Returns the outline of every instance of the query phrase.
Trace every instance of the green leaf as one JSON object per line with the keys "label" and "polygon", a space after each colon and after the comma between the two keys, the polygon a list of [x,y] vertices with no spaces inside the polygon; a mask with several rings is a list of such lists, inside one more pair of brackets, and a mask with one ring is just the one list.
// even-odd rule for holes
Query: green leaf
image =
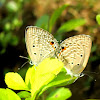
{"label": "green leaf", "polygon": [[55,86],[64,86],[74,83],[77,79],[79,77],[73,77],[75,76],[71,77],[71,76],[67,74],[68,73],[63,71],[59,73],[54,80],[53,80],[48,84],[44,86],[38,96],[39,96],[45,91],[49,88]]}
{"label": "green leaf", "polygon": [[67,32],[71,31],[77,27],[78,27],[85,24],[86,23],[85,19],[81,18],[79,19],[73,19],[66,22],[58,29],[57,33],[60,33]]}
{"label": "green leaf", "polygon": [[49,85],[53,86],[57,85],[58,86],[64,86],[74,83],[77,79],[79,77],[71,76],[65,72],[60,72],[55,79],[51,82],[49,82],[51,83],[47,85],[51,86]]}
{"label": "green leaf", "polygon": [[6,89],[0,88],[0,100],[21,100],[19,96],[13,91],[9,89]]}
{"label": "green leaf", "polygon": [[32,93],[31,91],[33,99],[34,100],[34,99],[36,95],[44,85],[46,85],[55,78],[58,73],[59,73],[63,66],[63,63],[57,59],[49,58],[46,59],[39,64],[36,68],[35,72],[35,76],[34,76],[35,78],[34,81],[32,77],[32,81],[33,80],[32,86],[31,90],[32,88]]}
{"label": "green leaf", "polygon": [[45,99],[48,100],[65,100],[69,98],[69,96],[70,98],[72,94],[70,90],[67,88],[61,87],[63,88],[60,88],[56,90],[49,94],[49,96]]}
{"label": "green leaf", "polygon": [[80,26],[85,24],[86,23],[85,19],[79,18],[81,19],[73,19],[66,22],[58,29],[56,35],[55,33],[55,38],[56,36],[57,40],[61,40],[63,38],[61,36],[63,35],[59,35],[62,33],[71,31]]}
{"label": "green leaf", "polygon": [[32,95],[28,92],[26,91],[22,91],[16,94],[21,98],[27,98],[31,96]]}
{"label": "green leaf", "polygon": [[33,100],[31,98],[27,98],[24,100]]}
{"label": "green leaf", "polygon": [[100,15],[99,13],[96,17],[96,20],[99,25],[100,25]]}
{"label": "green leaf", "polygon": [[68,4],[65,5],[64,5],[60,8],[56,9],[58,10],[55,10],[50,19],[49,24],[49,32],[51,33],[53,26],[58,18],[59,18],[61,14],[66,8],[67,6],[68,8]]}
{"label": "green leaf", "polygon": [[15,90],[29,90],[27,86],[22,78],[18,73],[10,72],[6,74],[5,77],[5,81],[8,87]]}
{"label": "green leaf", "polygon": [[48,15],[44,15],[42,16],[37,20],[35,25],[42,28],[46,30],[48,30],[48,28],[49,16]]}
{"label": "green leaf", "polygon": [[35,66],[31,67],[27,70],[25,78],[25,82],[26,84],[29,88],[30,90],[31,88],[31,84],[32,82],[30,81],[34,81],[35,76],[34,78],[35,74]]}

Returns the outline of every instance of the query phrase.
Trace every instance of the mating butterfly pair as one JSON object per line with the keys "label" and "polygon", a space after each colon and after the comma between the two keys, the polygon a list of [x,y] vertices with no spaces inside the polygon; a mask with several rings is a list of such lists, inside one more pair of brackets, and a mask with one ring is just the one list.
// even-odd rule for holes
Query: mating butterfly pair
{"label": "mating butterfly pair", "polygon": [[84,69],[85,68],[88,61],[91,49],[92,42],[90,36],[88,35],[77,35],[64,40],[60,45],[59,45],[57,40],[54,38],[52,34],[51,34],[47,31],[41,28],[34,26],[28,26],[27,28],[26,26],[25,34],[25,38],[27,50],[31,59],[33,64],[37,65],[46,58],[51,57],[55,55],[56,55],[57,58],[63,62],[65,67],[67,71],[68,72],[74,75],[75,73],[76,75],[81,73]]}

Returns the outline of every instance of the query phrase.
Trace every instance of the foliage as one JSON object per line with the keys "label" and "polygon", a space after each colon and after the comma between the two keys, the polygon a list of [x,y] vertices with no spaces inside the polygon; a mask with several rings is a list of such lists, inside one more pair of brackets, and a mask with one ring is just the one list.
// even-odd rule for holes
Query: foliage
{"label": "foliage", "polygon": [[2,49],[0,50],[0,54],[4,54],[6,51],[6,47],[7,49],[8,45],[14,46],[18,45],[19,41],[19,40],[18,36],[16,36],[14,31],[17,30],[22,26],[23,22],[20,15],[20,10],[22,9],[21,6],[22,8],[22,3],[20,2],[10,1],[6,3],[5,2],[7,1],[3,0],[0,2],[1,5],[4,4],[5,9],[7,12],[8,13],[5,17],[5,19],[4,17],[2,21],[2,19],[3,15],[0,20],[0,25],[2,29],[0,33],[0,45]]}
{"label": "foliage", "polygon": [[49,22],[49,32],[51,33],[53,26],[58,18],[59,18],[63,10],[67,8],[66,7],[69,5],[63,5],[62,7],[56,10],[55,11],[52,15]]}
{"label": "foliage", "polygon": [[[39,19],[37,20],[35,25],[42,28],[47,30],[51,33],[52,32],[52,28],[53,28],[56,22],[61,15],[61,14],[66,8],[67,7],[69,6],[67,5],[63,5],[62,7],[54,11],[54,12],[51,16],[49,21],[49,16],[47,15],[43,16]],[[56,33],[54,34],[56,39],[58,40],[62,40],[62,35],[64,32],[68,32],[73,30],[78,27],[85,24],[86,23],[85,19],[81,18],[77,19],[73,19],[68,21],[62,24],[64,25],[60,26]],[[44,22],[46,25],[43,26]],[[44,20],[44,19],[46,19],[45,23]]]}
{"label": "foliage", "polygon": [[0,88],[0,100],[21,100],[19,96],[13,91],[11,89],[5,88],[7,89]]}
{"label": "foliage", "polygon": [[35,25],[42,28],[46,30],[48,29],[48,25],[49,17],[48,15],[44,15],[42,16],[37,20]]}
{"label": "foliage", "polygon": [[[35,100],[37,98],[45,91],[49,88],[55,86],[62,86],[70,84],[74,82],[77,78],[78,77],[71,77],[71,76],[66,74],[65,70],[62,70],[63,66],[63,63],[57,59],[51,58],[46,58],[45,60],[41,62],[38,66],[34,66],[28,69],[26,74],[25,81],[24,83],[24,81],[18,73],[10,72],[5,75],[5,81],[8,87],[14,90],[23,90],[16,94],[17,93],[15,93],[11,90],[9,89],[10,93],[9,91],[8,93],[7,90],[8,92],[8,89],[1,89],[1,91],[3,90],[1,97],[0,95],[0,100],[3,98],[3,100],[5,99],[9,100],[14,100],[13,99],[12,99],[14,96],[15,100],[22,100],[18,98],[20,97],[21,98],[28,98],[30,100]],[[45,99],[48,100],[64,100],[68,99],[71,95],[71,93],[69,89],[67,88],[62,88],[64,87],[60,88],[56,90],[51,92],[50,95]],[[9,93],[9,97],[5,96],[7,97],[4,96],[6,93],[7,92],[7,93],[7,96]],[[12,96],[11,94],[12,92]]]}
{"label": "foliage", "polygon": [[68,99],[71,95],[71,93],[69,89],[67,88],[61,87],[63,88],[60,88],[56,90],[51,93],[50,94],[46,99],[47,100],[64,100]]}

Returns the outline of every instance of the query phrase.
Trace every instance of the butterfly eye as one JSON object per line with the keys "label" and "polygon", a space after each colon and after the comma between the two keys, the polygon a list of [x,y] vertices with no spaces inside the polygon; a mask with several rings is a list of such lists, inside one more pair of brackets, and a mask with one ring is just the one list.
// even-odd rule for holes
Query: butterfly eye
{"label": "butterfly eye", "polygon": [[28,62],[31,64],[29,65],[33,65],[32,61]]}
{"label": "butterfly eye", "polygon": [[80,77],[83,77],[85,75],[82,73],[80,73]]}

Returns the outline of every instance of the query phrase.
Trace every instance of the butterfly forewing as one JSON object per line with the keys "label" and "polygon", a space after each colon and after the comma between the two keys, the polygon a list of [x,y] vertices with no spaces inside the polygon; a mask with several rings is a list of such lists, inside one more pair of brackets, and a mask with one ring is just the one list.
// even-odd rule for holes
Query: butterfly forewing
{"label": "butterfly forewing", "polygon": [[59,52],[57,53],[58,59],[62,60],[62,62],[64,62],[66,69],[68,69],[74,74],[78,74],[82,72],[86,66],[86,64],[87,64],[91,49],[91,46],[92,44],[90,36],[86,35],[76,35],[78,36],[74,36],[67,39],[63,41],[60,45]]}
{"label": "butterfly forewing", "polygon": [[25,31],[25,38],[27,50],[31,59],[33,64],[37,65],[43,60],[48,57],[51,57],[55,54],[56,48],[57,50],[59,45],[57,41],[53,36],[53,35],[46,31],[42,29],[35,26],[28,26]]}

